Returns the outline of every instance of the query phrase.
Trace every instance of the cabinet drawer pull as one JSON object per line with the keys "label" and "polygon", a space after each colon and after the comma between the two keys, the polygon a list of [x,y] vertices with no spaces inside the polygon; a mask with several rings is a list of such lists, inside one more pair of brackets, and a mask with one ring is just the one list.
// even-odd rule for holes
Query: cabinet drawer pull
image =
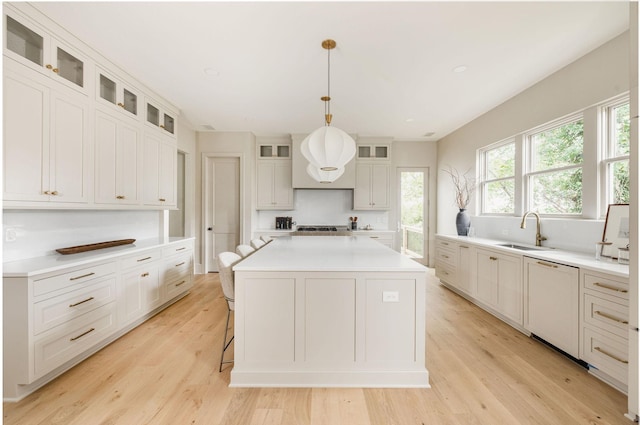
{"label": "cabinet drawer pull", "polygon": [[51,193],[50,191],[44,191],[43,194],[48,195],[52,194]]}
{"label": "cabinet drawer pull", "polygon": [[467,249],[470,247],[467,246],[461,245],[458,247]]}
{"label": "cabinet drawer pull", "polygon": [[118,106],[122,108],[124,108],[124,104],[122,103],[117,103],[117,107]]}
{"label": "cabinet drawer pull", "polygon": [[80,276],[72,277],[68,280],[72,281],[80,279],[91,276],[95,274],[96,273],[92,272]]}
{"label": "cabinet drawer pull", "polygon": [[181,286],[183,284],[187,282],[184,280],[180,282],[175,285],[175,287]]}
{"label": "cabinet drawer pull", "polygon": [[137,262],[140,262],[148,260],[152,258],[153,257],[148,256],[150,257],[141,258],[143,259],[138,259]]}
{"label": "cabinet drawer pull", "polygon": [[161,202],[165,202],[167,200],[164,198],[159,198],[160,203]]}
{"label": "cabinet drawer pull", "polygon": [[595,311],[595,314],[610,320],[615,321],[622,324],[628,324],[629,322],[625,320],[622,320],[615,317],[606,313],[604,313],[600,311]]}
{"label": "cabinet drawer pull", "polygon": [[180,247],[182,248],[177,248],[176,251],[179,251],[184,250],[187,248],[185,247]]}
{"label": "cabinet drawer pull", "polygon": [[451,258],[447,255],[442,254],[442,257],[447,259],[449,258]]}
{"label": "cabinet drawer pull", "polygon": [[624,360],[616,356],[611,354],[604,350],[599,347],[594,347],[594,350],[599,352],[619,362],[624,364],[628,364],[629,363],[628,360]]}
{"label": "cabinet drawer pull", "polygon": [[597,286],[606,289],[623,293],[627,293],[629,291],[628,290],[620,288],[598,282],[596,282],[592,285]]}
{"label": "cabinet drawer pull", "polygon": [[125,199],[125,196],[119,195],[115,197],[117,198],[115,199]]}
{"label": "cabinet drawer pull", "polygon": [[374,239],[378,239],[380,237],[376,236],[371,236],[370,238]]}
{"label": "cabinet drawer pull", "polygon": [[175,265],[175,267],[178,267],[185,264],[185,262],[181,262],[181,263]]}
{"label": "cabinet drawer pull", "polygon": [[147,277],[150,275],[148,274],[150,273],[146,272],[142,274],[141,273],[141,277]]}
{"label": "cabinet drawer pull", "polygon": [[489,259],[493,261],[495,261],[499,258],[491,256],[490,256]]}
{"label": "cabinet drawer pull", "polygon": [[51,70],[55,73],[59,73],[59,69],[58,68],[54,68]]}
{"label": "cabinet drawer pull", "polygon": [[90,328],[90,329],[79,335],[75,337],[70,338],[70,341],[74,341],[96,330],[94,329],[96,328]]}
{"label": "cabinet drawer pull", "polygon": [[74,303],[69,305],[69,307],[74,307],[84,303],[90,301],[94,299],[94,297],[90,297],[82,301]]}
{"label": "cabinet drawer pull", "polygon": [[450,244],[446,242],[441,242],[442,245],[444,245],[448,246]]}
{"label": "cabinet drawer pull", "polygon": [[48,64],[44,67],[47,67],[45,68],[51,70],[53,67],[51,64]]}
{"label": "cabinet drawer pull", "polygon": [[537,264],[548,267],[553,268],[558,268],[558,266],[557,265],[544,262],[540,261],[537,261]]}

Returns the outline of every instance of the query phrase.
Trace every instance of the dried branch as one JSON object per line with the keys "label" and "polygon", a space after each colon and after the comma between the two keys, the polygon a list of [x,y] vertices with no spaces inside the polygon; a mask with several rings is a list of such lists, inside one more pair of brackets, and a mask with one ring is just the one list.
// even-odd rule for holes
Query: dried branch
{"label": "dried branch", "polygon": [[455,203],[458,208],[462,209],[466,209],[474,192],[476,187],[475,178],[467,176],[468,171],[461,175],[457,170],[449,166],[449,168],[442,170],[451,177],[455,190]]}

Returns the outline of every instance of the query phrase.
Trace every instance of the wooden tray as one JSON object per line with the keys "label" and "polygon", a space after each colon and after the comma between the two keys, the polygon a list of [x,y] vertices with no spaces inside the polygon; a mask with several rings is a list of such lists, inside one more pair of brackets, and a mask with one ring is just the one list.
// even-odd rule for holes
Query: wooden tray
{"label": "wooden tray", "polygon": [[117,240],[77,246],[56,249],[57,252],[64,255],[73,254],[94,250],[117,246],[122,245],[130,244],[134,243],[136,239],[123,239],[121,240]]}

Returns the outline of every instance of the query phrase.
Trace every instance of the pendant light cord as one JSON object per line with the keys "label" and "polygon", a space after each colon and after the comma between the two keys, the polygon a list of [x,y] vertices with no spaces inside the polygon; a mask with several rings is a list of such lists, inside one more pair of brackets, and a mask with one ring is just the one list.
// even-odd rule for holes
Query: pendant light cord
{"label": "pendant light cord", "polygon": [[330,99],[331,101],[330,92],[330,55],[331,49],[327,49],[328,53],[328,61],[327,59],[328,66],[327,87],[327,94],[328,100],[325,105],[326,105],[326,109],[325,112],[326,116],[331,114],[330,107]]}

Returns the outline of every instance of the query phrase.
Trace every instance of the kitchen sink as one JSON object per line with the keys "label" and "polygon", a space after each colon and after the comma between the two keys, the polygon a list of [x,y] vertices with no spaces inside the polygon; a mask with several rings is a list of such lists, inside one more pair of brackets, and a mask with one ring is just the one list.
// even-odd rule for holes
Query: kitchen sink
{"label": "kitchen sink", "polygon": [[543,250],[548,250],[553,248],[544,247],[530,246],[522,245],[511,243],[504,243],[502,244],[498,244],[498,246],[526,251]]}

